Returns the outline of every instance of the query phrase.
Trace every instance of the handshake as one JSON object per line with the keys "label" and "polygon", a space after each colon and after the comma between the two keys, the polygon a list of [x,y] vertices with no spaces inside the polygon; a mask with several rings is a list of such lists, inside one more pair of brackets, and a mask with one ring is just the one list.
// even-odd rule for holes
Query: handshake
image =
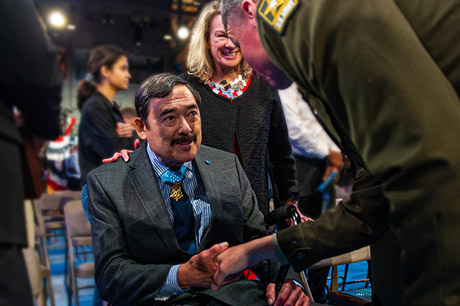
{"label": "handshake", "polygon": [[[247,243],[229,248],[228,242],[224,242],[214,245],[210,248],[199,253],[190,258],[190,260],[180,266],[177,273],[177,281],[181,289],[187,289],[194,286],[209,288],[216,290],[228,283],[238,280],[242,275],[243,271],[263,260],[276,258],[270,235]],[[300,305],[305,306],[309,305],[309,300],[301,288],[292,281],[286,281],[282,286],[278,296],[276,296],[275,287],[275,283],[267,284],[266,295],[268,305],[273,305],[277,306],[284,305]]]}

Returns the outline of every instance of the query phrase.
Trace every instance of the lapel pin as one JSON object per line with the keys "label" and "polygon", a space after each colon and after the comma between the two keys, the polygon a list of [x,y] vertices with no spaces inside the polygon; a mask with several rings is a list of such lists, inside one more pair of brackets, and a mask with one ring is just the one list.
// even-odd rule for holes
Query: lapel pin
{"label": "lapel pin", "polygon": [[207,160],[204,162],[209,165],[211,163],[209,162],[211,161]]}

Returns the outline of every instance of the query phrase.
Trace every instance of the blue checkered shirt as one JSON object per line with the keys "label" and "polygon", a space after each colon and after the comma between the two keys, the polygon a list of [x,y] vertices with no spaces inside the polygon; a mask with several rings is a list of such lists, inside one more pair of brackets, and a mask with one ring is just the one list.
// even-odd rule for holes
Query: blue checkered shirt
{"label": "blue checkered shirt", "polygon": [[[187,169],[182,182],[182,186],[184,189],[191,202],[194,215],[195,241],[198,249],[201,240],[212,221],[212,214],[210,205],[206,195],[204,187],[202,182],[193,166],[192,161],[184,163]],[[161,180],[160,176],[170,168],[160,161],[147,144],[147,152],[153,167],[155,174],[158,183],[168,212],[172,223],[174,226],[174,216],[170,201],[171,186]],[[177,285],[177,271],[180,265],[175,265],[171,267],[165,283],[158,296],[163,297],[170,296],[183,293],[184,291]]]}

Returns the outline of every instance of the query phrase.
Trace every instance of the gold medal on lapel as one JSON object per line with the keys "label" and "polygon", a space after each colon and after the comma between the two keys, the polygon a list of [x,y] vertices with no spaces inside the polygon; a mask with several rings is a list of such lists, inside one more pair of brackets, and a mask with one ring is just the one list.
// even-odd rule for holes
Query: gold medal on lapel
{"label": "gold medal on lapel", "polygon": [[181,186],[181,182],[177,182],[173,183],[171,192],[170,197],[174,199],[176,202],[183,197],[184,197]]}

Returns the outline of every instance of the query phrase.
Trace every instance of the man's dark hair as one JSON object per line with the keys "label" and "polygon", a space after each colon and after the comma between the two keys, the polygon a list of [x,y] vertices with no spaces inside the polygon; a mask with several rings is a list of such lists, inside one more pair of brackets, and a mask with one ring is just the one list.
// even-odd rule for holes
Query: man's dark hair
{"label": "man's dark hair", "polygon": [[135,105],[137,114],[148,127],[147,118],[148,117],[150,101],[154,98],[163,98],[167,96],[172,92],[173,88],[177,85],[184,85],[189,89],[193,96],[197,104],[199,105],[201,101],[201,97],[197,91],[191,87],[190,83],[183,79],[178,76],[168,73],[162,73],[160,74],[156,74],[151,76],[143,82],[136,94],[135,99]]}

